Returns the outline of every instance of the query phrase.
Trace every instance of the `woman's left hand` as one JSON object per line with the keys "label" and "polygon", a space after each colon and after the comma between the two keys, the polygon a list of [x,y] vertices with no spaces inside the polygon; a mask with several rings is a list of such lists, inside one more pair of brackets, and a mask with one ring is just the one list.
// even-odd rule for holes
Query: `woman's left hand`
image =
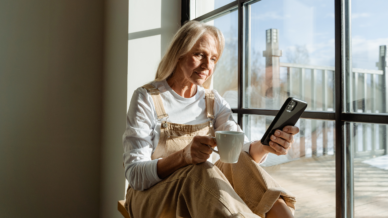
{"label": "woman's left hand", "polygon": [[293,136],[299,132],[299,128],[294,126],[287,126],[280,130],[276,130],[274,135],[271,135],[271,140],[268,147],[268,145],[263,145],[259,139],[259,141],[255,141],[251,144],[249,153],[255,162],[260,163],[264,160],[268,153],[273,153],[277,155],[283,155],[287,154],[289,149],[290,149],[293,142],[294,142],[294,138]]}
{"label": "woman's left hand", "polygon": [[270,139],[269,146],[264,146],[264,149],[272,153],[279,155],[283,155],[287,154],[289,149],[290,149],[293,142],[294,142],[294,138],[293,136],[298,133],[299,133],[299,128],[295,126],[287,126],[282,129],[284,130],[276,130],[274,135],[271,135]]}

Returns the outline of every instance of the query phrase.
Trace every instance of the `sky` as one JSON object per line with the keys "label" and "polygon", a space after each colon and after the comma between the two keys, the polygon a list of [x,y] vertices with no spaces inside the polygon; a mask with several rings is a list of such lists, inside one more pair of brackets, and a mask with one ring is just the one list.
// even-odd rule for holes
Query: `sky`
{"label": "sky", "polygon": [[[281,62],[290,62],[287,53],[294,53],[296,47],[304,48],[308,53],[309,57],[306,64],[324,66],[334,66],[334,1],[322,0],[262,0],[251,5],[251,33],[252,49],[261,54],[265,47],[265,30],[273,28],[278,29],[279,33],[279,46],[283,53],[281,58]],[[365,69],[377,69],[376,64],[378,60],[379,50],[379,45],[388,45],[388,28],[384,28],[384,20],[388,20],[388,13],[386,13],[388,6],[388,0],[352,0],[352,53],[353,67]],[[237,28],[237,12],[232,12],[223,17],[217,19],[214,24],[223,31],[227,39],[231,40],[235,40]],[[230,0],[215,0],[215,6],[216,8],[231,2]],[[265,59],[261,58],[258,60],[264,64]]]}

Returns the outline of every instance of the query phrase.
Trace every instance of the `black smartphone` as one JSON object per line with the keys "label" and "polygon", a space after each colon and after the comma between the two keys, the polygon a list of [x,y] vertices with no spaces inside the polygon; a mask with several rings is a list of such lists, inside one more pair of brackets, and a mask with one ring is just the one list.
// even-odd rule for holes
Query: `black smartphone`
{"label": "black smartphone", "polygon": [[274,134],[275,131],[279,129],[281,130],[286,126],[294,126],[300,117],[307,107],[307,103],[301,100],[291,97],[289,97],[285,102],[268,128],[261,140],[262,145],[269,145],[270,140],[270,136]]}

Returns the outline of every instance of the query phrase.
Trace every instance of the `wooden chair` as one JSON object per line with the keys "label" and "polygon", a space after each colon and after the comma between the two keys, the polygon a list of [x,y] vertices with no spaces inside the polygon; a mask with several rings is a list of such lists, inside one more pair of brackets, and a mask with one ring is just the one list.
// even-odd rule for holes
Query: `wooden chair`
{"label": "wooden chair", "polygon": [[118,211],[122,214],[124,218],[131,218],[125,208],[124,203],[125,205],[125,200],[122,200],[118,201]]}
{"label": "wooden chair", "polygon": [[[131,218],[125,208],[124,203],[125,205],[125,200],[122,200],[118,201],[118,211],[122,214],[124,218]],[[123,164],[123,168],[125,168],[124,163]]]}

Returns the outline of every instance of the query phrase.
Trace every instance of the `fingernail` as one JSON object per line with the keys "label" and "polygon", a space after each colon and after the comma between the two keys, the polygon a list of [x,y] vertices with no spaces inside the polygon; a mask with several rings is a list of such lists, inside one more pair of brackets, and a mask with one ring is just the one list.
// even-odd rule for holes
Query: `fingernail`
{"label": "fingernail", "polygon": [[280,131],[277,131],[276,130],[275,135],[279,136],[280,135]]}
{"label": "fingernail", "polygon": [[273,139],[271,140],[276,140],[276,138],[273,134],[271,138]]}
{"label": "fingernail", "polygon": [[289,128],[287,127],[286,126],[285,131],[289,131]]}

